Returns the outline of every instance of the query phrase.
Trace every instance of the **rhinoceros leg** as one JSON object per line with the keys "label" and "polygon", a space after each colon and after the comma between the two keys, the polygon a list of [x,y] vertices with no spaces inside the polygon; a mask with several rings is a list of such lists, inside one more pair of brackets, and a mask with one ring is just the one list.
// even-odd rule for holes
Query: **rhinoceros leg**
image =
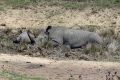
{"label": "rhinoceros leg", "polygon": [[55,47],[59,46],[59,43],[57,41],[53,40],[52,41],[51,39],[50,44]]}
{"label": "rhinoceros leg", "polygon": [[83,46],[85,46],[87,44],[86,41],[82,40],[80,40],[79,43],[77,43],[73,45],[71,45],[71,49],[80,48]]}

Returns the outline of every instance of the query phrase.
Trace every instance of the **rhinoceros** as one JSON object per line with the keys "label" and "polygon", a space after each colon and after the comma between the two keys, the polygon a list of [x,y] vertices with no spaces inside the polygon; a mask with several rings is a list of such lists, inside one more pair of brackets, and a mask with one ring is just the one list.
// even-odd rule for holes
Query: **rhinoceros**
{"label": "rhinoceros", "polygon": [[12,42],[15,43],[25,42],[29,44],[29,43],[34,44],[35,42],[34,38],[35,40],[35,36],[27,32],[30,32],[27,30],[23,30],[25,31],[21,31],[21,34]]}
{"label": "rhinoceros", "polygon": [[48,40],[48,35],[45,34],[45,29],[42,29],[40,33],[37,37],[36,39],[35,37],[35,43],[38,44],[44,42],[46,40]]}
{"label": "rhinoceros", "polygon": [[56,27],[50,26],[49,25],[46,29],[45,34],[49,36],[48,37],[50,40],[52,45],[55,46],[62,45],[66,45],[70,46],[71,49],[78,48],[82,48],[80,47],[84,46],[89,43],[101,44],[103,41],[100,36],[96,33],[95,32],[91,32],[83,30],[68,29],[68,28],[60,26],[54,26]]}

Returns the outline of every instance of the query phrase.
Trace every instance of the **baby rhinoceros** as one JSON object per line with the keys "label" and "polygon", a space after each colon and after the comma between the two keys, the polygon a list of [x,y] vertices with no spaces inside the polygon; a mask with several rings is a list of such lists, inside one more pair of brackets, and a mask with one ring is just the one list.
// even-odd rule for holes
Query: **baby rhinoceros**
{"label": "baby rhinoceros", "polygon": [[103,42],[101,38],[97,33],[93,32],[86,31],[84,30],[80,30],[70,29],[60,26],[55,27],[49,26],[46,28],[45,34],[46,32],[46,36],[47,34],[49,39],[50,39],[53,46],[63,45],[67,45],[70,46],[71,49],[78,48],[82,48],[80,47],[84,46],[89,43],[94,43],[101,44]]}
{"label": "baby rhinoceros", "polygon": [[35,36],[31,34],[30,34],[28,30],[23,30],[25,31],[21,31],[21,33],[13,42],[13,43],[17,43],[24,42],[28,44],[34,44],[35,43],[34,38],[35,40]]}

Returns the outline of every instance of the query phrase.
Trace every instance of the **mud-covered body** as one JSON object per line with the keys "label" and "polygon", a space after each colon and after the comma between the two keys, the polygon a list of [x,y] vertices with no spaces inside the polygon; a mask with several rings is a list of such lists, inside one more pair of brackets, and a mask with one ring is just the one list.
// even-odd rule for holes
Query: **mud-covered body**
{"label": "mud-covered body", "polygon": [[15,43],[25,42],[29,44],[29,43],[34,44],[35,43],[34,39],[35,39],[34,35],[33,35],[29,33],[27,32],[29,31],[25,31],[23,32],[12,42]]}
{"label": "mud-covered body", "polygon": [[48,26],[49,28],[50,29],[46,28],[46,32],[44,33],[47,33],[48,36],[51,41],[51,42],[54,46],[63,45],[68,45],[72,48],[79,48],[89,43],[96,43],[101,44],[102,42],[102,40],[100,36],[96,33],[87,31],[81,30],[68,29],[64,27],[58,26],[56,27]]}
{"label": "mud-covered body", "polygon": [[37,37],[36,39],[35,37],[35,43],[38,44],[44,42],[46,40],[48,40],[48,37],[45,33],[45,29],[43,29],[43,31],[42,29],[40,33]]}

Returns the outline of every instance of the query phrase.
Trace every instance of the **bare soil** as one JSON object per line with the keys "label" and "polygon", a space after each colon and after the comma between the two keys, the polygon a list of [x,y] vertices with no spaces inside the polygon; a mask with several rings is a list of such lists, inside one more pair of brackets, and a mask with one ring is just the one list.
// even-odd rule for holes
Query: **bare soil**
{"label": "bare soil", "polygon": [[[107,76],[109,71],[110,73],[110,75],[114,75],[116,71],[117,72],[117,76],[120,76],[120,63],[114,62],[102,62],[86,61],[70,60],[56,60],[41,58],[30,57],[28,56],[15,55],[1,54],[0,57],[0,67],[1,65],[0,71],[5,70],[13,70],[22,74],[26,74],[30,76],[42,77],[43,78],[46,80],[66,80],[70,78],[72,78],[76,80],[106,80],[106,74]],[[114,80],[118,80],[116,76],[115,75]],[[7,61],[8,61],[8,63],[4,62]],[[110,78],[112,78],[111,76]]]}
{"label": "bare soil", "polygon": [[120,26],[120,15],[118,14],[120,10],[119,8],[113,8],[107,9],[109,8],[98,10],[93,9],[95,8],[87,8],[83,10],[72,10],[66,9],[59,7],[51,7],[47,6],[43,7],[37,6],[35,7],[28,7],[27,9],[21,8],[23,9],[8,9],[8,8],[3,11],[0,12],[1,16],[0,17],[0,23],[5,23],[6,25],[6,27],[14,28],[18,28],[23,27],[23,26],[28,28],[29,27],[35,27],[44,28],[49,25],[52,25],[57,26],[57,25],[69,27],[78,27],[82,25],[97,25],[103,27],[115,26],[118,27]]}
{"label": "bare soil", "polygon": [[[7,48],[1,45],[2,46],[0,50],[1,53],[0,58],[0,73],[4,70],[13,70],[22,74],[26,74],[30,76],[42,77],[46,80],[66,80],[70,78],[72,78],[76,80],[106,80],[106,75],[108,75],[110,71],[110,76],[107,76],[111,78],[112,78],[112,74],[113,76],[117,71],[117,76],[120,76],[120,58],[117,58],[118,62],[106,62],[99,60],[103,58],[101,58],[100,57],[98,61],[90,61],[94,59],[95,58],[90,59],[88,55],[87,58],[88,61],[85,61],[86,59],[78,59],[74,58],[74,59],[50,57],[45,55],[44,57],[31,57],[27,55],[34,53],[38,53],[36,51],[30,52],[27,53],[23,55],[18,55],[25,52],[20,51],[17,48],[18,52],[14,50],[13,46]],[[15,29],[24,27],[29,28],[44,28],[49,25],[57,25],[75,28],[79,28],[80,26],[89,25],[96,25],[101,27],[101,29],[106,30],[111,26],[115,26],[114,30],[116,35],[117,33],[119,36],[120,27],[120,16],[118,13],[120,10],[120,8],[104,9],[99,11],[95,11],[91,8],[87,8],[83,10],[67,10],[60,7],[51,7],[45,6],[47,7],[41,7],[37,6],[36,8],[34,7],[30,7],[27,9],[6,9],[5,11],[1,11],[0,14],[0,18],[1,38],[10,38],[12,40],[18,35],[13,33],[10,35],[6,33],[7,29],[11,28],[14,30],[11,32],[18,32]],[[4,37],[3,32],[3,31],[7,34],[4,34],[9,36],[5,37]],[[115,75],[114,80],[118,80],[116,76]],[[108,54],[105,51],[104,54]],[[3,54],[3,53],[7,53],[8,54]],[[99,33],[99,29],[97,32]],[[111,57],[109,59],[113,57],[111,55]],[[43,53],[46,54],[46,52]],[[8,63],[5,62],[8,61]]]}

